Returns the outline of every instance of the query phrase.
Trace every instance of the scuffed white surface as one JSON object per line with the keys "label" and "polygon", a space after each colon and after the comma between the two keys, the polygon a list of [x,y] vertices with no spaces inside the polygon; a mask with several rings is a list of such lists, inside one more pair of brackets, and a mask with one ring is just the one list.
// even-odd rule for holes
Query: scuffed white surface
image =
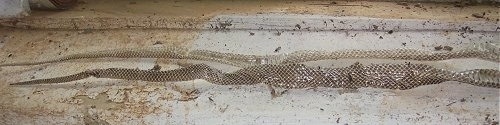
{"label": "scuffed white surface", "polygon": [[[499,89],[484,88],[453,82],[448,82],[443,84],[419,87],[415,89],[402,91],[367,88],[360,89],[356,92],[340,94],[349,90],[327,88],[292,90],[288,90],[283,96],[271,99],[269,92],[265,86],[253,87],[245,87],[231,91],[217,91],[214,95],[215,105],[204,108],[202,104],[209,105],[203,95],[214,91],[208,90],[200,96],[200,102],[186,103],[191,106],[182,105],[177,108],[195,107],[188,116],[188,120],[177,123],[208,124],[226,123],[233,124],[441,124],[487,124],[493,121],[485,121],[486,114],[498,121]],[[365,50],[409,48],[433,51],[436,46],[451,46],[456,50],[473,47],[480,44],[498,43],[499,33],[490,27],[496,28],[496,24],[485,24],[477,22],[466,22],[462,24],[452,24],[443,22],[420,20],[392,20],[354,17],[332,17],[322,16],[259,15],[255,16],[220,16],[215,18],[206,27],[220,26],[220,22],[225,23],[231,22],[231,26],[215,31],[208,31],[202,32],[197,40],[193,43],[192,50],[200,49],[233,53],[262,55],[288,53],[300,50],[314,50],[333,51],[353,49]],[[348,66],[356,62],[367,64],[392,63],[403,63],[407,62],[428,64],[440,68],[458,71],[480,68],[498,69],[498,63],[475,59],[456,59],[443,61],[431,62],[355,59],[357,60],[330,60],[310,62],[305,64],[313,66],[340,67]],[[223,108],[227,106],[226,112],[211,114],[218,108]],[[460,29],[463,27],[474,27],[474,32]],[[296,28],[295,24],[301,25],[301,29]],[[373,25],[377,25],[379,29],[373,29]],[[178,119],[187,118],[181,115]],[[393,33],[387,32],[393,29]]]}
{"label": "scuffed white surface", "polygon": [[[486,88],[451,82],[435,85],[424,86],[409,90],[394,90],[367,88],[361,88],[356,91],[333,88],[317,88],[290,90],[276,89],[284,93],[280,96],[273,99],[266,85],[244,86],[218,86],[199,80],[171,83],[161,83],[91,78],[63,84],[17,87],[11,93],[0,93],[15,95],[12,102],[0,102],[0,110],[5,117],[0,117],[0,122],[7,124],[86,124],[99,123],[122,124],[262,124],[270,125],[287,124],[491,124],[499,120],[499,90],[495,88]],[[342,30],[338,29],[324,30],[294,30],[275,29],[271,26],[260,30],[258,26],[240,30],[237,23],[225,29],[200,31],[190,49],[200,49],[247,54],[277,54],[302,50],[320,50],[331,51],[349,49],[373,49],[412,48],[430,50],[439,45],[447,45],[459,49],[481,43],[498,43],[498,31],[479,31],[469,32],[451,29],[434,31],[418,30],[398,30],[391,34],[386,31],[370,30]],[[149,69],[157,62],[164,70],[180,68],[169,61],[161,59],[119,59],[109,60],[105,59],[100,61],[92,60],[19,68],[3,69],[15,71],[19,74],[3,74],[7,76],[15,76],[11,79],[2,78],[7,83],[29,80],[32,76],[38,79],[71,74],[90,69],[115,67]],[[131,41],[156,41],[159,37],[143,40],[144,36],[174,35],[182,39],[190,33],[160,33],[143,31],[106,31],[68,36],[61,33],[64,38],[91,42],[105,40],[111,44],[123,42],[123,39]],[[411,61],[414,63],[424,63],[438,67],[459,71],[477,68],[498,68],[498,63],[474,59],[455,59],[446,61],[430,62]],[[359,61],[364,64],[377,63],[404,63],[408,61],[374,60],[361,60],[330,60],[310,62],[306,65],[331,67],[343,67]],[[301,15],[283,16],[298,22],[307,18],[311,23],[316,19]],[[371,23],[359,23],[359,28],[370,27],[377,19],[370,19]],[[402,22],[409,26],[418,25],[419,21]],[[319,24],[309,23],[308,26],[320,26],[324,21],[316,20]],[[222,68],[238,68],[217,64],[210,64]],[[108,49],[104,46],[93,46],[89,49]],[[74,45],[79,43],[69,41],[62,44],[63,48],[70,43]],[[476,23],[466,24],[471,27],[483,27]],[[9,109],[16,106],[31,110]],[[252,16],[248,17],[241,21],[253,21]],[[129,44],[120,47],[131,47],[141,45]],[[217,22],[216,17],[205,26]],[[186,96],[194,99],[185,101]],[[339,18],[356,20],[359,18]],[[34,119],[31,121],[21,121],[24,119]],[[282,48],[276,53],[276,47]],[[189,96],[185,92],[194,92]],[[321,16],[330,19],[338,18]],[[8,96],[0,96],[2,100]],[[232,16],[222,16],[230,19]],[[272,15],[277,18],[283,17]],[[73,50],[77,52],[84,50]]]}
{"label": "scuffed white surface", "polygon": [[232,29],[257,30],[267,29],[265,30],[290,30],[297,31],[295,30],[312,31],[327,31],[350,30],[363,30],[386,31],[390,30],[399,31],[429,31],[436,30],[440,31],[445,30],[462,30],[466,27],[470,28],[470,30],[479,31],[498,31],[499,24],[492,22],[478,21],[456,22],[450,22],[438,21],[430,19],[426,20],[418,19],[387,19],[363,17],[356,17],[344,16],[338,17],[322,15],[300,15],[290,14],[277,13],[273,14],[242,15],[220,15],[213,18],[208,25],[203,26],[206,28],[211,29],[220,28],[221,24],[230,23],[234,25],[226,27]]}
{"label": "scuffed white surface", "polygon": [[0,18],[6,18],[19,17],[26,16],[29,14],[30,10],[28,0],[0,0]]}

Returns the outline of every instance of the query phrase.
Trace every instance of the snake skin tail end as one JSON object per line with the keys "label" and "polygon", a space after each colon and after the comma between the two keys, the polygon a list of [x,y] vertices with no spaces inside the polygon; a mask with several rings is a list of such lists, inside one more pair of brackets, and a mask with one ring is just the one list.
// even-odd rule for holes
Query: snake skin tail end
{"label": "snake skin tail end", "polygon": [[11,85],[15,86],[28,85],[32,85],[31,81],[27,81],[23,82],[20,82],[8,84]]}
{"label": "snake skin tail end", "polygon": [[95,74],[93,70],[88,70],[90,71],[86,71],[79,73],[75,74],[61,77],[50,78],[46,79],[40,79],[28,81],[26,81],[15,83],[9,84],[12,85],[30,85],[43,84],[58,83],[62,83],[67,82],[74,81],[87,78],[92,76]]}

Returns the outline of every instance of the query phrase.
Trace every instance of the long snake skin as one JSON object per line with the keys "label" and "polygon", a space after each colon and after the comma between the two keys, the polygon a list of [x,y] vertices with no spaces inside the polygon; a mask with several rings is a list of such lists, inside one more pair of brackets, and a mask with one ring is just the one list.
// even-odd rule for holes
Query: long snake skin
{"label": "long snake skin", "polygon": [[358,63],[344,68],[316,68],[308,67],[299,63],[319,60],[353,58],[367,58],[430,61],[444,60],[456,58],[477,58],[496,62],[500,62],[500,52],[498,48],[485,46],[481,48],[465,49],[457,51],[441,52],[435,52],[410,49],[370,50],[350,50],[329,52],[325,51],[298,51],[291,53],[276,55],[248,55],[229,53],[223,53],[205,50],[196,50],[190,51],[178,48],[153,48],[108,50],[70,55],[59,58],[42,61],[0,64],[0,66],[18,66],[60,62],[78,59],[111,57],[116,58],[153,58],[186,59],[209,61],[232,65],[244,68],[235,72],[225,73],[220,70],[210,67],[204,64],[198,64],[179,69],[167,71],[159,71],[115,68],[105,69],[95,69],[68,76],[20,82],[11,85],[26,85],[50,83],[60,83],[84,79],[89,77],[136,80],[150,81],[154,82],[183,81],[198,79],[203,79],[215,84],[224,85],[249,85],[262,83],[277,87],[290,88],[324,87],[343,88],[350,88],[369,87],[395,89],[409,89],[428,84],[437,84],[446,81],[457,81],[478,86],[500,88],[500,71],[490,69],[479,69],[466,71],[458,73],[421,64],[385,64],[364,66]]}
{"label": "long snake skin", "polygon": [[366,66],[356,63],[348,67],[340,68],[325,68],[309,67],[302,64],[284,64],[280,65],[266,64],[247,67],[230,73],[225,73],[220,70],[210,67],[205,64],[196,64],[183,68],[165,71],[130,69],[116,68],[88,70],[77,74],[61,77],[28,81],[11,84],[12,85],[28,85],[54,83],[60,83],[78,80],[90,77],[118,79],[137,80],[156,82],[164,82],[185,81],[199,79],[205,80],[214,84],[223,85],[250,85],[262,83],[276,87],[292,89],[315,87],[350,88],[371,87],[375,88],[396,89],[404,90],[413,88],[424,85],[437,84],[447,81],[456,81],[473,85],[485,87],[500,88],[500,71],[489,69],[479,69],[460,72],[456,72],[434,68],[430,66],[422,64],[375,64]]}
{"label": "long snake skin", "polygon": [[9,63],[5,64],[1,64],[0,67],[9,66],[20,66],[37,65],[49,63],[63,62],[64,61],[80,59],[101,58],[113,57],[114,58],[162,58],[181,59],[183,58],[187,50],[183,49],[170,47],[168,48],[158,48],[154,47],[152,48],[135,48],[119,49],[99,51],[86,53],[82,53],[64,56],[56,59],[45,60],[43,61],[25,62]]}
{"label": "long snake skin", "polygon": [[60,58],[42,61],[10,63],[0,64],[0,67],[7,66],[14,66],[37,65],[47,63],[64,62],[62,61],[90,58],[103,58],[107,57],[120,58],[158,58],[181,59],[188,59],[208,61],[217,62],[238,67],[245,67],[266,64],[291,64],[311,61],[333,59],[361,58],[405,60],[432,61],[444,60],[458,58],[477,58],[496,62],[500,62],[500,52],[497,48],[485,47],[446,52],[436,52],[411,49],[399,49],[377,50],[349,50],[329,52],[327,51],[299,51],[277,55],[248,55],[229,53],[223,53],[205,50],[194,50],[189,52],[185,49],[177,48],[151,48],[129,49],[123,49],[100,51],[87,53],[83,53],[65,56]]}

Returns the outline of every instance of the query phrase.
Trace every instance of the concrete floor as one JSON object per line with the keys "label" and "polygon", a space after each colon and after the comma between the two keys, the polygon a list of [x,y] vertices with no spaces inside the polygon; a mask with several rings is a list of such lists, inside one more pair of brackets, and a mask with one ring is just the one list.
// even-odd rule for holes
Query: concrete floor
{"label": "concrete floor", "polygon": [[[356,6],[331,6],[319,5],[330,1],[251,1],[228,1],[224,2],[204,1],[98,1],[90,0],[81,2],[78,6],[67,11],[54,12],[44,11],[34,11],[30,17],[19,19],[0,19],[0,55],[3,62],[13,62],[31,60],[42,60],[82,52],[122,48],[178,46],[193,49],[204,49],[225,52],[260,55],[285,53],[300,50],[323,50],[413,48],[433,51],[435,46],[450,46],[457,50],[485,44],[500,44],[498,8],[491,6],[478,6],[456,7],[452,4],[410,3],[406,6],[388,2],[338,2],[338,4]],[[9,86],[8,84],[21,81],[72,74],[89,69],[119,67],[128,68],[151,69],[156,63],[166,70],[178,68],[175,62],[180,60],[156,59],[88,59],[36,66],[16,67],[2,67],[0,71],[0,124],[494,124],[498,124],[499,117],[499,90],[494,88],[486,88],[451,82],[435,85],[424,86],[409,90],[394,90],[367,88],[355,90],[347,90],[335,88],[284,90],[281,96],[272,99],[269,89],[265,85],[247,86],[223,86],[213,85],[203,80],[169,83],[161,83],[93,78],[54,85],[26,86]],[[377,63],[421,63],[456,71],[480,68],[499,69],[498,63],[475,59],[458,59],[434,62],[379,60],[368,60],[364,59],[346,60],[317,61],[305,63],[312,66],[343,67],[359,61],[364,64]],[[239,68],[213,63],[208,64],[230,72]],[[232,25],[222,29],[212,28],[228,22]],[[485,12],[484,18],[476,18],[470,15]],[[275,53],[277,47],[282,48]]]}

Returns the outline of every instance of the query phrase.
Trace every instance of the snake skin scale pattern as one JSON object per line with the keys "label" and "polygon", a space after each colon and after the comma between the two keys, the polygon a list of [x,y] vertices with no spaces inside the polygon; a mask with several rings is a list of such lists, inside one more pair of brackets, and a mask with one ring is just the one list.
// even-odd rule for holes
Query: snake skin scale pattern
{"label": "snake skin scale pattern", "polygon": [[375,50],[350,50],[329,52],[323,51],[298,51],[291,53],[276,55],[248,55],[229,53],[224,53],[205,50],[196,50],[190,51],[178,48],[153,48],[108,50],[70,55],[55,59],[42,61],[10,63],[1,64],[0,67],[9,66],[22,66],[61,62],[69,60],[92,58],[153,58],[186,59],[210,61],[241,67],[238,71],[227,73],[204,64],[197,64],[174,70],[164,71],[113,68],[107,69],[95,69],[68,76],[20,82],[11,85],[29,85],[51,83],[61,83],[84,79],[89,77],[163,82],[185,81],[199,79],[203,79],[212,83],[222,85],[249,85],[262,83],[276,87],[289,88],[325,87],[340,88],[353,88],[368,87],[394,89],[409,89],[424,85],[441,83],[447,81],[456,81],[484,87],[500,88],[500,71],[491,69],[482,69],[470,70],[458,73],[421,64],[381,64],[364,66],[358,63],[342,68],[325,68],[309,67],[299,63],[310,61],[333,59],[356,58],[369,58],[403,60],[433,61],[460,58],[476,58],[500,63],[500,53],[497,48],[484,48],[480,49],[467,49],[445,52],[435,52],[410,49]]}
{"label": "snake skin scale pattern", "polygon": [[375,64],[366,66],[356,63],[348,67],[340,68],[325,68],[309,67],[302,64],[288,64],[280,65],[266,64],[248,67],[236,71],[231,73],[224,73],[220,70],[211,67],[205,64],[197,64],[178,69],[163,71],[115,68],[90,70],[76,74],[62,77],[35,80],[16,83],[11,85],[27,85],[68,82],[82,79],[90,77],[133,80],[149,81],[154,82],[165,82],[186,81],[198,79],[202,79],[214,84],[223,85],[251,85],[261,83],[281,88],[293,89],[317,87],[346,88],[354,88],[367,87],[404,90],[413,88],[424,85],[437,84],[447,81],[456,81],[482,87],[500,88],[500,72],[496,70],[486,69],[479,69],[466,71],[458,73],[441,69],[437,69],[427,65],[421,64]]}
{"label": "snake skin scale pattern", "polygon": [[396,49],[374,50],[349,50],[329,52],[327,51],[310,51],[304,50],[277,55],[248,55],[229,53],[224,53],[205,50],[197,50],[189,51],[186,49],[170,47],[168,48],[160,48],[156,47],[148,48],[141,48],[137,49],[133,48],[123,49],[108,50],[86,53],[81,53],[72,55],[68,55],[63,57],[44,61],[24,62],[8,63],[0,64],[0,67],[11,66],[18,66],[35,65],[60,62],[71,60],[93,58],[105,58],[109,57],[116,58],[157,58],[180,59],[187,59],[209,61],[232,65],[238,67],[245,67],[266,64],[289,64],[331,59],[350,59],[359,58],[382,59],[407,60],[428,61],[435,61],[459,58],[476,58],[496,62],[500,62],[500,49],[487,46],[477,48],[446,52],[436,52],[411,49]]}

